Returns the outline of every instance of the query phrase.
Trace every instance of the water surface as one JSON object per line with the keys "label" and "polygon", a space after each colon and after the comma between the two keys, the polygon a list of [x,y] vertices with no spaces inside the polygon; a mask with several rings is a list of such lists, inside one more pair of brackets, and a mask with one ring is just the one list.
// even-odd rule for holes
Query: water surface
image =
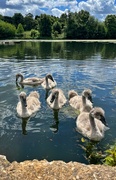
{"label": "water surface", "polygon": [[[76,131],[75,120],[77,116],[77,112],[70,107],[68,103],[57,113],[52,111],[46,103],[46,92],[41,86],[31,87],[26,85],[23,89],[16,86],[15,81],[15,74],[21,72],[25,78],[35,76],[40,77],[44,77],[47,73],[51,73],[57,82],[57,87],[62,89],[66,97],[68,98],[68,91],[73,89],[80,93],[86,88],[90,88],[93,93],[93,101],[95,106],[100,106],[106,111],[106,119],[110,129],[105,134],[105,138],[97,144],[97,149],[103,151],[107,146],[107,144],[112,144],[116,137],[115,128],[116,130],[116,50],[116,45],[112,43],[96,43],[62,42],[23,42],[13,45],[0,45],[0,153],[6,156],[9,161],[21,161],[35,159],[41,160],[42,159],[47,159],[48,161],[57,160],[62,160],[66,162],[73,161],[88,163],[85,152],[83,149],[82,135]],[[18,97],[19,93],[24,90],[28,94],[34,90],[38,91],[40,95],[41,107],[36,116],[26,120],[23,120],[17,116],[16,110],[16,106],[19,100]]]}

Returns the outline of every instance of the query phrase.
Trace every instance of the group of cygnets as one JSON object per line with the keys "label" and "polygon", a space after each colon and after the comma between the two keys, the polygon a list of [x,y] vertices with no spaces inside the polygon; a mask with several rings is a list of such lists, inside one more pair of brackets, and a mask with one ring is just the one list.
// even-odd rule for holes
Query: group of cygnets
{"label": "group of cygnets", "polygon": [[[69,90],[68,95],[68,102],[71,107],[79,111],[79,115],[77,117],[76,121],[76,125],[77,131],[83,135],[83,136],[88,138],[91,140],[96,141],[100,141],[104,136],[104,132],[109,128],[106,122],[105,118],[105,114],[104,110],[100,107],[93,107],[92,96],[92,91],[89,89],[85,89],[80,96],[76,91],[72,90]],[[48,90],[52,89],[50,94],[47,98],[46,101],[50,107],[51,108],[55,110],[58,110],[62,108],[62,106],[66,104],[67,100],[62,90],[58,88],[56,88],[57,83],[56,82],[51,74],[47,74],[44,78],[39,78],[35,77],[27,78],[24,79],[23,75],[19,73],[19,74],[16,75],[16,84],[17,82],[23,85],[33,85],[31,86],[37,85],[41,85],[44,89]],[[17,113],[20,117],[25,118],[29,117],[40,109],[41,105],[41,103],[39,99],[39,94],[37,91],[33,91],[27,96],[25,92],[23,90],[19,95],[19,101],[16,108],[17,112]]]}

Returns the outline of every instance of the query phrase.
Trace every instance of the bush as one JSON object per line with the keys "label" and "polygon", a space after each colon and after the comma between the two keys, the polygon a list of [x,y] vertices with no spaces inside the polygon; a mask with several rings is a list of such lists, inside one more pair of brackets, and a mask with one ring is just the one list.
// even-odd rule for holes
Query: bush
{"label": "bush", "polygon": [[15,34],[16,30],[15,26],[9,23],[5,22],[1,20],[0,21],[0,39],[9,38],[15,37]]}

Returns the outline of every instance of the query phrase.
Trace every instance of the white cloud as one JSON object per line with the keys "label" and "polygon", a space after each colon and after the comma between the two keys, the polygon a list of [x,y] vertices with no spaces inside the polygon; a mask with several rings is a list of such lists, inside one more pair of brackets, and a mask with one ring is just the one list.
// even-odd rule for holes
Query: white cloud
{"label": "white cloud", "polygon": [[89,11],[91,15],[93,15],[98,18],[104,17],[105,19],[106,15],[111,14],[112,14],[116,13],[116,9],[115,0],[88,0],[85,2],[83,1],[79,3],[78,8],[79,6],[79,10],[83,9]]}
{"label": "white cloud", "polygon": [[[11,16],[11,17],[15,14],[13,13],[17,13],[17,10],[14,9],[14,10],[7,8],[5,9],[0,9],[0,14],[2,14],[4,16]],[[22,12],[23,12],[23,11],[22,10]]]}
{"label": "white cloud", "polygon": [[18,5],[23,3],[23,0],[6,0],[6,5],[15,5],[13,6]]}
{"label": "white cloud", "polygon": [[54,16],[59,17],[65,12],[66,14],[68,10],[67,8],[65,11],[62,11],[57,8],[53,8],[51,11]]}
{"label": "white cloud", "polygon": [[[90,12],[90,14],[99,19],[103,19],[109,14],[114,14],[116,13],[116,9],[115,0],[89,0],[85,1],[83,0],[80,2],[77,1],[79,0],[0,0],[1,12],[2,15],[7,15],[12,16],[14,13],[19,12],[23,14],[24,15],[30,12],[31,13],[34,15],[39,15],[42,13],[51,14],[58,17],[63,13],[67,12],[69,10],[72,12],[77,12],[83,9],[89,12]],[[6,9],[5,7],[6,5]]]}

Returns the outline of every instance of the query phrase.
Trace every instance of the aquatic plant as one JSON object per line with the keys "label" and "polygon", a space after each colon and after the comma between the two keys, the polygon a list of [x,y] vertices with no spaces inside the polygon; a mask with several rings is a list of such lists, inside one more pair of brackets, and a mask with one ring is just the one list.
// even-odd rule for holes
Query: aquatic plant
{"label": "aquatic plant", "polygon": [[89,164],[102,164],[102,162],[104,158],[104,154],[101,149],[97,147],[98,143],[99,142],[95,142],[85,139],[86,138],[81,138],[81,142],[85,144],[81,145],[80,145],[85,152],[85,155],[84,156],[86,160],[87,160]]}
{"label": "aquatic plant", "polygon": [[85,156],[84,154],[85,159],[90,163],[88,164],[105,164],[111,166],[116,166],[116,142],[113,142],[113,145],[111,145],[107,144],[105,148],[105,150],[101,150],[100,147],[97,147],[98,143],[99,142],[94,142],[87,140],[89,139],[81,138],[81,143],[82,141],[83,145],[80,145],[85,152]]}
{"label": "aquatic plant", "polygon": [[116,142],[115,144],[110,146],[110,148],[105,151],[106,153],[106,157],[104,159],[103,163],[111,166],[115,166],[116,164]]}

